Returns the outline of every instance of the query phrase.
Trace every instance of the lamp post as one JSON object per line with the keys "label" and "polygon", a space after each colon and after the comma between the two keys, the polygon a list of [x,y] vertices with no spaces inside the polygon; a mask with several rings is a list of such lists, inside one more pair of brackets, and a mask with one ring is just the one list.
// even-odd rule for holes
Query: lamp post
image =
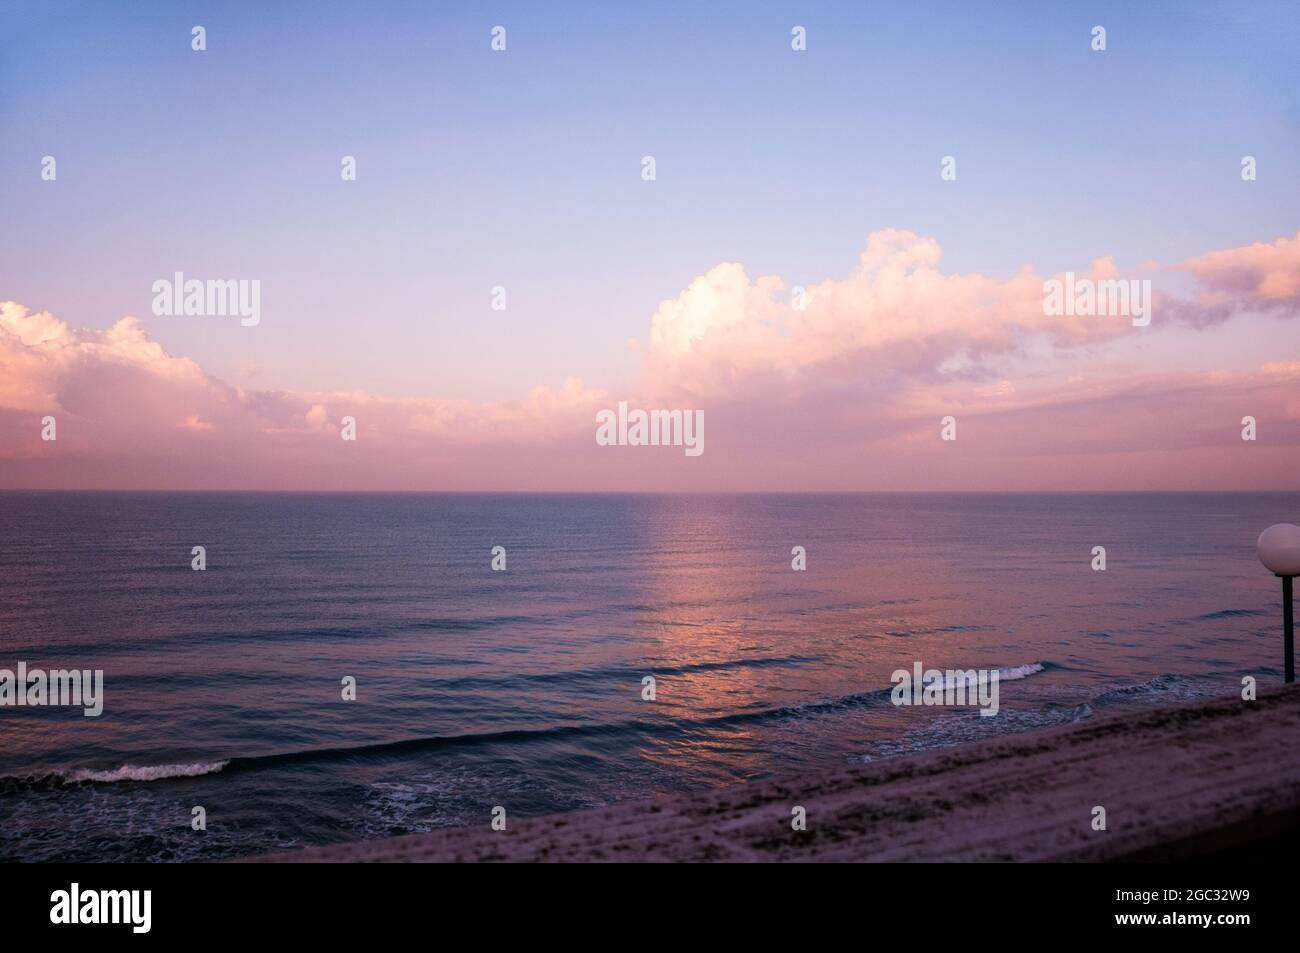
{"label": "lamp post", "polygon": [[1293,580],[1300,572],[1300,526],[1280,523],[1267,528],[1259,537],[1257,543],[1257,554],[1264,566],[1283,580],[1284,652],[1285,680],[1288,684],[1294,682],[1294,661]]}

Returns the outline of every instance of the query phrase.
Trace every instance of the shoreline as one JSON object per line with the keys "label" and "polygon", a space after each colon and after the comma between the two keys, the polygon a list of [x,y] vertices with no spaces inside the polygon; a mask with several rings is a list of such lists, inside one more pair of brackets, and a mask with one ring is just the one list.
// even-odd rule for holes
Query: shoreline
{"label": "shoreline", "polygon": [[[492,831],[486,814],[482,825],[238,858],[235,862],[845,861],[1181,861],[1296,840],[1300,819],[1300,685],[1269,689],[1251,703],[1235,697],[1125,713],[791,779],[776,779],[542,817],[508,818],[506,831]],[[796,805],[806,808],[806,831],[792,830],[791,811]],[[1093,830],[1095,807],[1105,808],[1106,830]]]}

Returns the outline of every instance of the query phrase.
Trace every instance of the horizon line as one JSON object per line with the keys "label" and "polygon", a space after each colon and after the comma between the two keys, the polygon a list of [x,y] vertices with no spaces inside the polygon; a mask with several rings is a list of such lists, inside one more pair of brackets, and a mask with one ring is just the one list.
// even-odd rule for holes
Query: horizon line
{"label": "horizon line", "polygon": [[320,489],[106,488],[52,488],[0,487],[0,494],[184,494],[301,495],[514,496],[1013,496],[1140,495],[1300,495],[1300,489],[1209,489],[1203,490],[1161,489],[997,490],[521,490],[439,490],[435,489],[397,490],[358,489],[352,490]]}

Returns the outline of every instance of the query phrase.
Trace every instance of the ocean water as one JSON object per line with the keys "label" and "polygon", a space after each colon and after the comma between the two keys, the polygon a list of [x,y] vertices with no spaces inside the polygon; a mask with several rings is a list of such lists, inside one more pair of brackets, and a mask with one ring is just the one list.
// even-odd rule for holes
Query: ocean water
{"label": "ocean water", "polygon": [[[1300,520],[1300,494],[905,495],[570,495],[39,493],[0,493],[0,667],[103,669],[104,713],[95,719],[67,707],[0,707],[0,860],[209,860],[298,846],[488,823],[496,805],[515,818],[820,769],[1073,721],[1112,711],[1236,693],[1246,673],[1265,686],[1281,682],[1280,585],[1255,561],[1254,539],[1269,523]],[[1000,668],[1000,714],[981,718],[974,708],[896,707],[889,702],[890,673],[919,661],[927,668]],[[791,571],[791,547],[807,547],[807,572]],[[206,546],[207,571],[190,570],[192,546]],[[491,547],[507,548],[507,571],[491,571]],[[190,829],[192,807],[205,807],[207,831]],[[1093,572],[1091,549],[1106,547],[1107,571]],[[356,678],[357,700],[343,701],[341,680]],[[644,676],[655,676],[656,700],[641,699]]]}

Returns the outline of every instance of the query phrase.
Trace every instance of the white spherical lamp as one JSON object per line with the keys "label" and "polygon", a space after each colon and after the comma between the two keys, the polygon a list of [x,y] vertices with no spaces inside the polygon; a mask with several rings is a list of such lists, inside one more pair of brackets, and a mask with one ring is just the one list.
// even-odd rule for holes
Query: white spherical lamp
{"label": "white spherical lamp", "polygon": [[1266,528],[1257,539],[1257,554],[1262,564],[1277,576],[1293,576],[1300,575],[1300,526],[1284,523],[1280,523]]}

